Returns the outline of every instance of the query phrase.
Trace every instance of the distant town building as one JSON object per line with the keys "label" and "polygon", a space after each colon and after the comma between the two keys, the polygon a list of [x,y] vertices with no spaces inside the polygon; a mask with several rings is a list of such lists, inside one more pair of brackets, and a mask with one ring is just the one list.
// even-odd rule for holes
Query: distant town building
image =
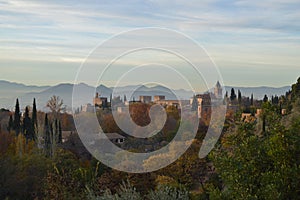
{"label": "distant town building", "polygon": [[208,93],[204,94],[200,94],[196,95],[196,98],[198,102],[198,116],[199,118],[203,118],[208,115],[210,114],[211,110],[211,106],[212,104],[211,99],[211,95]]}
{"label": "distant town building", "polygon": [[158,100],[160,101],[155,101],[156,104],[160,104],[162,106],[174,106],[178,108],[179,108],[180,104],[180,101],[178,100]]}
{"label": "distant town building", "polygon": [[93,103],[94,105],[100,107],[108,105],[107,104],[107,98],[105,97],[101,97],[97,91],[95,98],[94,96]]}
{"label": "distant town building", "polygon": [[[198,107],[197,112],[198,110],[198,117],[201,118],[209,118],[211,111],[211,107],[214,106],[221,105],[219,104],[224,102],[223,101],[219,101],[223,99],[222,92],[222,88],[219,82],[219,80],[216,84],[216,85],[214,88],[214,92],[210,92],[202,94],[198,94],[194,97],[197,99]],[[193,96],[190,100],[190,105],[192,105],[194,100],[194,98]]]}
{"label": "distant town building", "polygon": [[139,98],[140,102],[145,103],[151,103],[152,99],[152,96],[139,96]]}
{"label": "distant town building", "polygon": [[82,110],[80,111],[85,112],[91,112],[91,113],[95,111],[95,107],[89,103],[87,104],[82,106]]}
{"label": "distant town building", "polygon": [[218,80],[214,89],[214,94],[217,99],[223,98],[222,92],[222,88],[220,83],[219,82]]}
{"label": "distant town building", "polygon": [[156,95],[155,97],[154,95],[154,102],[165,100],[165,96],[160,95]]}

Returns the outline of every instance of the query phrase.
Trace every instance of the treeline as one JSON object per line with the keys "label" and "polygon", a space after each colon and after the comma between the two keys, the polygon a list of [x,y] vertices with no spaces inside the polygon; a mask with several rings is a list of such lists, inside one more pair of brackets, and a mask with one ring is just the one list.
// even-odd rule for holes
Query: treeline
{"label": "treeline", "polygon": [[7,129],[10,133],[10,131],[14,131],[17,137],[20,133],[24,135],[27,140],[31,140],[36,141],[37,139],[37,130],[38,126],[37,121],[37,116],[36,101],[34,97],[31,118],[29,112],[29,108],[30,107],[26,106],[25,111],[23,117],[21,117],[20,107],[18,98],[17,100],[16,98],[16,103],[15,107],[14,116],[10,115],[8,124]]}
{"label": "treeline", "polygon": [[[22,130],[25,114],[21,118],[20,133],[17,139],[14,128],[9,135],[1,133],[0,148],[0,199],[201,199],[205,200],[210,199],[297,199],[300,195],[299,186],[300,166],[299,160],[300,148],[300,77],[284,98],[285,102],[284,106],[290,106],[290,112],[283,116],[277,111],[281,104],[276,104],[272,98],[261,103],[262,115],[252,121],[241,121],[240,112],[226,117],[226,128],[214,150],[204,159],[199,159],[198,155],[201,143],[207,127],[200,126],[196,138],[188,150],[176,161],[165,168],[151,173],[141,174],[131,174],[108,168],[93,158],[83,159],[78,152],[71,152],[64,147],[72,146],[76,149],[80,140],[74,133],[68,141],[52,149],[46,157],[45,151],[37,145],[37,140],[19,140],[21,136],[26,138]],[[56,131],[59,127],[59,120],[55,123],[55,117],[60,109],[54,109],[50,114],[37,114],[39,119],[43,115],[43,123],[38,128],[46,139],[46,131],[53,145],[59,141],[59,135]],[[102,125],[108,131],[117,131],[114,122],[108,123],[111,117],[110,112],[98,120],[106,124]],[[168,125],[176,125],[177,113],[173,111],[168,112],[173,115]],[[140,106],[132,109],[140,109],[140,114],[145,112]],[[64,130],[65,123],[63,117],[60,121]],[[167,155],[159,155],[167,159]],[[175,145],[171,148],[181,148]],[[18,154],[22,148],[23,154]],[[139,121],[144,124],[148,121]],[[29,113],[31,121],[33,117]],[[135,120],[139,120],[138,115]]]}
{"label": "treeline", "polygon": [[[31,110],[29,105],[25,107],[25,111],[21,114],[20,108],[19,99],[16,99],[15,110],[10,114],[7,126],[7,131],[10,133],[14,133],[16,137],[23,137],[26,139],[26,143],[32,142],[40,148],[42,148],[47,156],[53,156],[55,151],[55,146],[62,144],[62,119],[67,126],[71,126],[68,124],[72,123],[72,119],[67,119],[70,118],[67,114],[62,115],[61,113],[64,109],[63,105],[63,101],[57,96],[51,97],[46,106],[50,109],[50,113],[37,112],[36,99],[34,98]],[[44,120],[41,120],[42,116],[44,116]]]}

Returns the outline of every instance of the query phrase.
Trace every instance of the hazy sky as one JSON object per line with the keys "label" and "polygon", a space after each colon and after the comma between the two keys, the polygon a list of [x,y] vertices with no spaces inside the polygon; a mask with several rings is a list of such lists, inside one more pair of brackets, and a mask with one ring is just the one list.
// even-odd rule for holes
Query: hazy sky
{"label": "hazy sky", "polygon": [[239,0],[235,1],[225,0],[181,1],[177,0],[169,1],[162,0],[134,1],[127,0],[113,1],[71,1],[55,0],[31,1],[0,0],[0,79],[38,85],[53,85],[62,82],[73,82],[77,71],[81,63],[98,44],[120,32],[143,27],[160,27],[172,29],[183,33],[194,39],[205,48],[220,70],[226,85],[253,86],[280,86],[289,85],[294,82],[300,74],[300,0]]}

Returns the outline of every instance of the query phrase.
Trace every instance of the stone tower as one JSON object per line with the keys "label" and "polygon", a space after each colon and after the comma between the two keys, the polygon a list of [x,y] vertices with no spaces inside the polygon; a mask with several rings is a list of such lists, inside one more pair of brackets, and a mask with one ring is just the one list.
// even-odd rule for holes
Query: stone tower
{"label": "stone tower", "polygon": [[214,93],[215,97],[220,99],[221,97],[222,99],[222,88],[219,82],[218,80],[214,89]]}

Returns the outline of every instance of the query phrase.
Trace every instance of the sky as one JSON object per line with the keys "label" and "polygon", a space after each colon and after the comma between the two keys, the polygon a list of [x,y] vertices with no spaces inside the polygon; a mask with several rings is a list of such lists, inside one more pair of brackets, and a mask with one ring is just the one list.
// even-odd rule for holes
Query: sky
{"label": "sky", "polygon": [[[300,75],[299,65],[300,61],[300,0],[238,0],[234,1],[226,0],[181,1],[151,0],[142,1],[132,0],[122,0],[116,1],[108,0],[78,1],[52,0],[34,1],[0,0],[0,79],[31,85],[54,85],[67,82],[71,83],[75,80],[79,67],[97,46],[117,34],[137,28],[150,27],[158,27],[175,30],[188,36],[202,46],[215,64],[219,69],[225,85],[242,86],[272,86],[277,87],[289,85],[295,82]],[[130,63],[123,63],[123,65],[130,65]],[[103,83],[110,85],[109,81]],[[178,85],[175,80],[173,85]]]}

